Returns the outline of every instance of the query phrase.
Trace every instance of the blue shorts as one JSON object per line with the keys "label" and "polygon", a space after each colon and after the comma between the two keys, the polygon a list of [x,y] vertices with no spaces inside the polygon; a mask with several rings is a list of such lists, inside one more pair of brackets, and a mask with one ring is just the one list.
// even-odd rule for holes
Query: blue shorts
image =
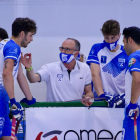
{"label": "blue shorts", "polygon": [[0,138],[3,136],[11,136],[11,128],[12,124],[9,118],[9,103],[1,99],[0,100]]}
{"label": "blue shorts", "polygon": [[[134,120],[126,116],[125,117],[123,121],[123,125],[122,138],[121,140],[135,140],[134,135]],[[140,140],[140,115],[137,119],[137,134],[138,140]]]}

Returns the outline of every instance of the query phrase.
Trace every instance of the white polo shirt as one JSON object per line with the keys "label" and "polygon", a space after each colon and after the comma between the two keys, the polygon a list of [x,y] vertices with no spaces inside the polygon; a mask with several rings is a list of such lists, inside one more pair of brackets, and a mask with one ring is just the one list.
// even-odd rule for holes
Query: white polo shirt
{"label": "white polo shirt", "polygon": [[84,87],[87,85],[91,84],[91,72],[89,67],[87,64],[77,61],[76,60],[76,64],[73,70],[71,72],[69,77],[69,75],[67,69],[63,64],[62,62],[56,62],[48,64],[43,65],[41,69],[37,72],[40,76],[41,77],[41,81],[43,81],[46,83],[47,87],[47,93],[46,100],[47,102],[60,101],[66,101],[78,99],[82,98],[83,93],[84,91]]}

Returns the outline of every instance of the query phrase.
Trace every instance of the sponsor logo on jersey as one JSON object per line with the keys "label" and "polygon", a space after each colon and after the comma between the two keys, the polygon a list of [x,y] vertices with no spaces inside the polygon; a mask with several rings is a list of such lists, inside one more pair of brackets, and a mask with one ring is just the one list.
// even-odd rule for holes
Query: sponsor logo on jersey
{"label": "sponsor logo on jersey", "polygon": [[1,129],[4,125],[4,123],[5,119],[1,117],[0,118],[0,127]]}
{"label": "sponsor logo on jersey", "polygon": [[101,56],[101,63],[106,63],[107,59],[107,56]]}
{"label": "sponsor logo on jersey", "polygon": [[63,75],[64,74],[57,74],[57,81],[60,82],[62,81]]}
{"label": "sponsor logo on jersey", "polygon": [[14,52],[18,53],[16,52],[18,51],[17,48],[16,49],[15,47]]}
{"label": "sponsor logo on jersey", "polygon": [[118,58],[119,67],[120,66],[122,66],[123,67],[125,63],[125,59],[123,58]]}
{"label": "sponsor logo on jersey", "polygon": [[94,49],[92,49],[91,54],[94,54]]}
{"label": "sponsor logo on jersey", "polygon": [[7,42],[9,40],[5,39],[4,38],[4,42]]}
{"label": "sponsor logo on jersey", "polygon": [[128,65],[130,68],[134,63],[135,65],[136,60],[137,59],[131,58]]}

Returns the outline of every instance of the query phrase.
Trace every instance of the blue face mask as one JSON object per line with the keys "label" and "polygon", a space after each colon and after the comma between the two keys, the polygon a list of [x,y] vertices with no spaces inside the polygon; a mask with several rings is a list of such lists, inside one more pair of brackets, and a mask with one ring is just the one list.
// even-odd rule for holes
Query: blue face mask
{"label": "blue face mask", "polygon": [[116,48],[119,41],[119,38],[116,42],[110,43],[105,42],[105,39],[103,42],[106,47],[110,50],[112,51],[113,50]]}
{"label": "blue face mask", "polygon": [[80,58],[80,52],[76,58],[76,60],[78,60],[79,62]]}
{"label": "blue face mask", "polygon": [[59,54],[60,60],[64,63],[70,63],[74,58],[75,60],[74,54],[69,54],[61,53]]}

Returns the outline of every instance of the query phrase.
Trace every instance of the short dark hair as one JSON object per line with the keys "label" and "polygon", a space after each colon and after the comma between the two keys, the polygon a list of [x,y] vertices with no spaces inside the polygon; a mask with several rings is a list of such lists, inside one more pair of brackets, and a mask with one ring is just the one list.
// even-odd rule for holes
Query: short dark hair
{"label": "short dark hair", "polygon": [[36,23],[32,20],[28,18],[16,18],[12,25],[12,36],[17,37],[20,33],[22,31],[26,32],[24,33],[27,34],[29,32],[31,32],[35,34],[37,30]]}
{"label": "short dark hair", "polygon": [[140,28],[139,28],[135,26],[131,26],[133,27],[124,28],[123,33],[124,37],[127,41],[128,43],[128,38],[130,37],[134,40],[136,44],[140,45]]}
{"label": "short dark hair", "polygon": [[0,28],[0,39],[2,40],[8,38],[8,34],[6,30],[2,28]]}
{"label": "short dark hair", "polygon": [[107,20],[103,25],[101,31],[104,36],[107,35],[115,35],[113,36],[118,35],[119,35],[120,31],[120,25],[118,21],[114,20]]}
{"label": "short dark hair", "polygon": [[73,38],[67,38],[67,40],[73,40],[75,43],[75,47],[77,51],[80,51],[80,46],[81,46],[79,41]]}

